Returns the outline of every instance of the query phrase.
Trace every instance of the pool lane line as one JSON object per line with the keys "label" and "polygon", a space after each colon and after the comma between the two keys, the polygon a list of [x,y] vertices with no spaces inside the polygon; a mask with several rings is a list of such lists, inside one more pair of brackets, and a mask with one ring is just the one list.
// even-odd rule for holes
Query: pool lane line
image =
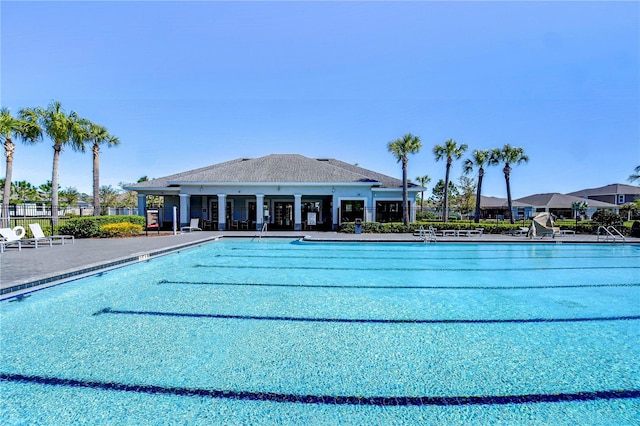
{"label": "pool lane line", "polygon": [[[633,256],[629,255],[621,256],[560,256],[553,255],[545,256],[532,256],[526,255],[491,257],[449,257],[435,256],[429,257],[421,256],[413,258],[408,258],[405,256],[384,256],[376,257],[361,255],[348,257],[337,255],[329,255],[323,256],[313,255],[313,260],[325,260],[329,259],[338,260],[387,260],[424,261],[428,260],[441,261],[463,261],[467,260],[482,261],[524,259],[532,261],[537,260],[545,260],[568,259],[572,260],[593,259],[636,259],[640,260],[640,256]],[[248,259],[246,258],[280,259],[284,256],[280,254],[272,255],[263,254],[259,255],[251,254],[250,256],[237,254],[217,254],[213,257]],[[310,258],[309,253],[305,255],[287,255],[285,259],[306,259]]]}
{"label": "pool lane line", "polygon": [[639,399],[640,393],[639,389],[589,391],[566,393],[466,396],[385,396],[371,397],[336,395],[321,395],[225,390],[119,383],[17,374],[0,373],[0,380],[8,382],[36,384],[40,385],[138,393],[158,395],[168,395],[188,397],[195,397],[289,403],[336,405],[397,406],[446,406],[491,405],[546,403],[579,402],[605,400]]}
{"label": "pool lane line", "polygon": [[273,265],[269,266],[249,265],[218,265],[194,264],[190,267],[199,268],[214,268],[237,269],[267,269],[271,270],[275,269],[298,270],[347,271],[408,271],[415,272],[419,271],[462,272],[499,271],[535,271],[558,270],[600,270],[605,269],[609,270],[626,269],[635,269],[640,270],[640,266],[595,266],[541,267],[531,267],[527,268],[523,267],[513,268],[433,268],[413,267],[409,268],[381,267],[377,268],[373,267],[339,267],[301,266],[292,265],[284,266],[277,266]]}
{"label": "pool lane line", "polygon": [[304,322],[337,323],[395,324],[492,324],[515,323],[545,323],[590,322],[617,321],[640,320],[640,315],[628,316],[594,317],[568,318],[534,318],[512,319],[392,319],[340,318],[326,318],[279,316],[240,315],[220,314],[192,313],[149,311],[119,310],[108,307],[91,314],[95,316],[106,314],[129,315],[194,318],[221,319],[244,320],[275,321]]}
{"label": "pool lane line", "polygon": [[627,287],[640,287],[640,283],[587,284],[561,285],[523,286],[443,286],[399,285],[395,286],[391,285],[334,285],[312,284],[290,284],[268,283],[232,283],[197,281],[173,281],[164,279],[157,282],[158,285],[200,285],[223,286],[269,287],[296,288],[328,288],[351,289],[379,289],[383,290],[394,289],[440,290],[513,290],[558,289],[581,288],[604,288]]}
{"label": "pool lane line", "polygon": [[[423,253],[427,252],[450,253],[504,252],[509,253],[527,253],[533,250],[540,252],[544,251],[550,253],[557,251],[558,247],[554,241],[547,241],[552,244],[543,244],[533,243],[529,245],[520,243],[513,244],[507,243],[486,243],[478,242],[474,245],[464,241],[455,248],[451,248],[451,245],[426,245],[421,241],[416,241],[416,244],[410,245],[401,241],[397,245],[403,247],[402,253]],[[361,243],[355,242],[351,245],[343,243],[337,243],[329,247],[322,247],[318,244],[310,245],[297,245],[293,248],[289,246],[271,246],[267,248],[258,246],[222,247],[222,250],[255,252],[276,251],[301,252],[307,250],[314,253],[321,252],[364,252],[398,252],[398,247],[390,248],[391,244],[386,243],[369,250],[370,243],[365,242]],[[572,249],[605,252],[611,252],[613,248],[628,247],[640,249],[640,245],[636,244],[624,246],[614,246],[610,244],[584,244],[562,243],[563,250]],[[510,248],[500,248],[506,245]],[[483,246],[482,249],[476,246]]]}

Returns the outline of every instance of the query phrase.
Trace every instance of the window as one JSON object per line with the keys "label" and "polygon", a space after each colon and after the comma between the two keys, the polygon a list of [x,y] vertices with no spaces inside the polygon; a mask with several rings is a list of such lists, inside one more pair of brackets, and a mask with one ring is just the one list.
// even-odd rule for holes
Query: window
{"label": "window", "polygon": [[376,221],[381,223],[394,222],[403,222],[403,216],[402,201],[376,201]]}
{"label": "window", "polygon": [[364,202],[361,200],[341,200],[341,222],[353,222],[358,219],[364,220]]}
{"label": "window", "polygon": [[619,204],[620,205],[625,203],[625,195],[623,194],[619,194],[618,197],[617,204]]}

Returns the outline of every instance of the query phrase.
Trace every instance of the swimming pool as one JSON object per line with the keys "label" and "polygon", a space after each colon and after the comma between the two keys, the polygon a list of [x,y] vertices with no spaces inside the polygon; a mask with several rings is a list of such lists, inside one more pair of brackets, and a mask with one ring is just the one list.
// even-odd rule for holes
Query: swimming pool
{"label": "swimming pool", "polygon": [[324,244],[277,240],[225,240],[39,291],[19,302],[0,302],[0,419],[9,424],[127,423],[132,424],[614,424],[639,424],[640,412],[640,247],[629,245],[519,244]]}

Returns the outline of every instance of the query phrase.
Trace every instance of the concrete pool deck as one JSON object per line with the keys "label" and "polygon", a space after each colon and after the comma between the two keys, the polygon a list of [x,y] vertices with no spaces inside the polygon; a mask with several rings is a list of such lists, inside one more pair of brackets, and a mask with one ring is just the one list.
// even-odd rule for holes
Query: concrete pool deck
{"label": "concrete pool deck", "polygon": [[[10,247],[0,254],[0,300],[10,298],[109,269],[122,266],[217,240],[222,237],[229,237],[259,238],[259,232],[235,231],[199,231],[174,235],[168,234],[143,236],[132,238],[94,239],[76,239],[74,244],[67,241],[63,246],[58,241],[51,247],[41,243],[37,249],[26,244],[20,251],[14,247]],[[311,242],[422,242],[422,238],[408,234],[348,234],[333,232],[294,231],[269,231],[264,234],[264,238],[303,238]],[[482,236],[462,237],[437,237],[437,243],[465,242],[486,243],[599,243],[596,235],[568,235],[553,239],[548,237],[531,239],[521,236],[497,235],[487,234]],[[640,244],[640,238],[626,237],[626,244]]]}

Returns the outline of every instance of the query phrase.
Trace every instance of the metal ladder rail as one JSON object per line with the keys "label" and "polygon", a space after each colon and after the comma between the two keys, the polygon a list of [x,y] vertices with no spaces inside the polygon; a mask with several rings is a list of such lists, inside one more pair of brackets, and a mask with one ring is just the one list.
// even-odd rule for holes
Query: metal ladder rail
{"label": "metal ladder rail", "polygon": [[437,238],[435,230],[433,227],[434,226],[429,226],[428,233],[430,242],[437,242]]}
{"label": "metal ladder rail", "polygon": [[419,237],[422,238],[423,242],[435,242],[437,241],[436,237],[435,232],[432,226],[429,226],[429,229],[427,230],[424,229],[424,226],[421,225],[419,229]]}
{"label": "metal ladder rail", "polygon": [[616,238],[615,236],[607,227],[603,226],[599,226],[597,232],[597,240],[599,243],[601,234],[600,232],[601,230],[605,232],[604,233],[605,242],[608,242],[610,237],[612,238],[612,242],[614,243],[616,242]]}
{"label": "metal ladder rail", "polygon": [[[616,228],[612,225],[611,225],[606,228],[613,236],[614,233],[620,236],[624,244],[625,242],[626,244],[626,240],[624,235]],[[614,232],[611,232],[612,231]]]}

